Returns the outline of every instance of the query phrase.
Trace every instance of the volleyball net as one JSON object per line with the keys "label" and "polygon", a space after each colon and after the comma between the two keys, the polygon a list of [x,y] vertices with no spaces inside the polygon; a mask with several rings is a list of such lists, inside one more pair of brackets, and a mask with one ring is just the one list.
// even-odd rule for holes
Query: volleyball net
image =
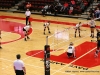
{"label": "volleyball net", "polygon": [[69,40],[69,29],[62,29],[58,30],[55,30],[54,34],[48,37],[48,42],[50,46],[51,49],[54,50],[58,50],[63,49],[63,48],[67,43]]}

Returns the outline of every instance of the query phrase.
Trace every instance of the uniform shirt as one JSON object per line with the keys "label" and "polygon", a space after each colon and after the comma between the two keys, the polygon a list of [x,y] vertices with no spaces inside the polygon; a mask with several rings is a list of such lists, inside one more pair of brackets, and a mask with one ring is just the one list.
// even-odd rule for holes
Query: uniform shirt
{"label": "uniform shirt", "polygon": [[100,41],[100,32],[97,32],[97,40]]}
{"label": "uniform shirt", "polygon": [[68,46],[68,51],[66,52],[70,53],[73,53],[75,49],[74,46]]}
{"label": "uniform shirt", "polygon": [[47,22],[43,24],[45,25],[44,26],[46,27],[50,25],[51,24]]}
{"label": "uniform shirt", "polygon": [[27,25],[23,28],[27,31],[31,28],[29,27],[31,26]]}
{"label": "uniform shirt", "polygon": [[25,14],[26,16],[30,16],[31,14],[31,12],[30,11],[26,11]]}
{"label": "uniform shirt", "polygon": [[17,59],[17,60],[14,61],[14,64],[15,70],[23,70],[24,64],[22,60]]}
{"label": "uniform shirt", "polygon": [[76,24],[75,28],[77,29],[78,28],[82,25],[80,24]]}
{"label": "uniform shirt", "polygon": [[96,24],[94,20],[91,20],[89,23],[90,26],[95,26]]}

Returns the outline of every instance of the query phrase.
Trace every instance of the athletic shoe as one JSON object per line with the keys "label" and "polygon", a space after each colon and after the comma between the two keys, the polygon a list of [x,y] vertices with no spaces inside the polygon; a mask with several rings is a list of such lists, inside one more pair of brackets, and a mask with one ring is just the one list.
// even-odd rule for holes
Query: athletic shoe
{"label": "athletic shoe", "polygon": [[2,49],[2,47],[0,45],[0,49]]}
{"label": "athletic shoe", "polygon": [[27,39],[30,39],[28,36]]}
{"label": "athletic shoe", "polygon": [[27,41],[26,38],[23,40]]}
{"label": "athletic shoe", "polygon": [[51,33],[50,30],[49,33]]}

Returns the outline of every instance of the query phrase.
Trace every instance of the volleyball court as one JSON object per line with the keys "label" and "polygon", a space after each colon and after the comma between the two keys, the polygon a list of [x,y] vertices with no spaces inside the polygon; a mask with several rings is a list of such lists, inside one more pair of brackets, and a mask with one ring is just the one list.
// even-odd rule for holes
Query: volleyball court
{"label": "volleyball court", "polygon": [[[69,63],[69,64],[60,69],[59,70],[59,71],[62,70],[62,69],[67,67],[71,64],[83,67],[84,69],[84,67],[86,68],[90,68],[100,65],[99,62],[100,62],[98,59],[98,63],[96,59],[95,61],[96,57],[95,59],[94,55],[96,48],[96,43],[94,42],[92,42],[88,40],[77,46],[76,47],[76,54],[77,58],[75,59],[70,60],[70,59],[67,58],[67,54],[66,53],[69,42],[74,38],[70,38],[70,37],[69,35],[73,32],[69,33],[71,29],[72,32],[73,26],[72,29],[68,28],[67,28],[64,30],[60,30],[58,29],[54,31],[56,32],[52,35],[48,37],[48,41],[52,40],[51,44],[49,41],[49,43],[51,47],[51,49],[54,49],[52,50],[56,52],[58,51],[59,53],[59,50],[63,50],[61,51],[65,52],[61,54],[56,56],[57,55],[53,55],[52,56],[53,52],[51,52],[51,60],[59,62],[68,63]],[[85,29],[84,32],[85,30],[84,34],[88,36],[83,36],[82,38],[78,38],[78,41],[80,41],[84,39],[85,39],[90,36],[88,32],[87,33]],[[75,40],[72,42],[76,43],[77,41]],[[52,75],[56,73],[56,72],[52,74]],[[85,22],[84,25],[86,24],[87,25]],[[100,56],[98,57],[99,59],[100,57]],[[89,63],[91,64],[88,64]]]}
{"label": "volleyball court", "polygon": [[[77,58],[75,59],[71,59],[71,60],[67,58],[66,53],[65,53],[69,44],[70,41],[71,43],[72,39],[74,43],[78,42],[82,40],[86,37],[90,37],[89,36],[85,36],[81,38],[75,38],[78,40],[74,40],[76,39],[72,36],[70,36],[74,33],[74,29],[67,29],[61,28],[63,29],[56,29],[54,33],[55,34],[53,34],[50,36],[48,36],[48,43],[53,51],[52,51],[51,55],[51,59],[54,61],[61,62],[67,65],[62,66],[59,66],[57,71],[56,68],[55,70],[53,66],[51,69],[51,75],[57,75],[57,73],[66,74],[64,75],[68,74],[71,75],[72,73],[71,74],[63,72],[63,71],[67,70],[65,68],[69,66],[71,64],[86,67],[93,67],[100,64],[98,63],[100,62],[99,60],[95,63],[96,60],[95,59],[93,55],[94,51],[96,48],[95,49],[96,44],[94,43],[89,42],[85,42],[81,44],[78,46],[76,46],[77,52],[76,51]],[[44,66],[43,66],[44,64],[39,61],[41,60],[36,60],[34,63],[35,64],[29,64],[34,62],[32,61],[34,61],[30,56],[28,57],[23,59],[26,63],[24,64],[28,67],[29,71],[28,69],[29,72],[28,72],[30,75],[34,74],[33,73],[29,73],[30,72],[29,70],[33,71],[34,68],[35,71],[34,72],[35,75],[39,75],[37,74],[43,75],[44,71],[43,68],[44,70]],[[61,49],[62,54],[60,53],[61,54],[57,57],[56,55],[52,55],[53,52],[57,52],[60,51]],[[38,52],[37,52],[33,54],[32,55],[34,59],[38,59],[34,57],[37,55],[40,55],[41,51],[40,51]],[[11,62],[10,64],[12,64],[12,61],[7,59],[7,60],[5,59],[1,59],[3,60]],[[90,63],[91,58],[92,60],[91,62],[94,62],[90,64],[92,65],[89,65],[89,66],[85,64]],[[86,61],[84,64],[81,62]],[[27,58],[29,62],[27,64]],[[85,60],[88,58],[90,60]],[[1,25],[0,23],[0,27],[1,29]],[[11,66],[12,68],[12,65],[8,65]],[[85,34],[85,33],[86,32],[82,33]],[[37,73],[38,71],[38,74]]]}

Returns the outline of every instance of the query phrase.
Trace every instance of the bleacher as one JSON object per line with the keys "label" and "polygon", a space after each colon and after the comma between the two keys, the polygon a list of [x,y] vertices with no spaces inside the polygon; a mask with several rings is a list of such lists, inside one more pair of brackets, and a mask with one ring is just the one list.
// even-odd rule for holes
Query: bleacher
{"label": "bleacher", "polygon": [[[41,10],[43,9],[46,4],[48,4],[52,6],[51,9],[52,9],[51,14],[46,14],[49,15],[54,15],[55,11],[54,10],[54,6],[55,8],[56,4],[55,0],[25,0],[25,2],[20,2],[23,0],[18,1],[20,0],[0,0],[0,9],[3,9],[8,8],[9,11],[9,8],[14,7],[16,3],[17,5],[18,3],[18,7],[15,11],[14,9],[13,12],[25,12],[26,11],[26,7],[25,9],[27,2],[30,2],[32,6],[31,5],[31,9],[32,13],[36,13],[41,14]],[[91,5],[93,0],[80,0],[80,3],[79,0],[59,0],[59,2],[60,2],[62,6],[58,6],[60,7],[56,9],[58,10],[57,15],[64,16],[65,16],[71,15],[73,18],[73,15],[77,15],[77,16],[82,14],[90,5],[90,3]],[[64,7],[64,3],[67,2],[68,4],[68,8],[64,11],[63,12],[61,11],[60,10],[63,5]],[[70,6],[74,7],[73,8],[73,10],[70,14]]]}
{"label": "bleacher", "polygon": [[[59,3],[61,3],[63,6],[66,1],[68,3],[68,7],[67,10],[66,10],[63,12],[60,11],[61,7],[58,7],[57,10],[58,12],[56,13],[60,14],[64,14],[69,15],[70,9],[69,11],[70,6],[74,6],[72,7],[74,8],[72,14],[80,14],[84,12],[90,4],[91,2],[92,4],[92,0],[83,0],[80,2],[77,0],[60,0]],[[41,11],[46,4],[48,4],[52,5],[52,9],[51,7],[52,13],[54,13],[54,8],[56,5],[55,4],[55,0],[26,0],[24,3],[20,4],[18,10],[26,10],[25,7],[28,1],[29,2],[32,4],[31,9],[31,10],[36,11]]]}
{"label": "bleacher", "polygon": [[8,8],[8,9],[12,7],[17,3],[20,1],[16,0],[0,0],[0,8],[4,9],[7,8]]}

